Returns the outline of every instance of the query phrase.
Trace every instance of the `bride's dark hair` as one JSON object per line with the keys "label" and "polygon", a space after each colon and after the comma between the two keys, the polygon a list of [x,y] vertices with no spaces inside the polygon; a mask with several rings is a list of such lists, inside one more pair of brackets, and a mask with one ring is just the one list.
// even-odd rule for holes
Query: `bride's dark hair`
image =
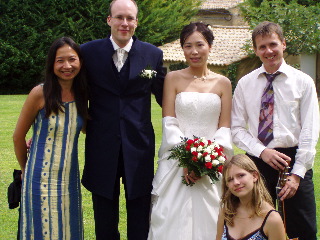
{"label": "bride's dark hair", "polygon": [[192,34],[197,31],[201,33],[208,43],[210,47],[211,47],[213,43],[214,37],[212,30],[210,28],[211,26],[202,22],[196,22],[186,25],[182,30],[180,36],[180,43],[182,48],[187,38]]}

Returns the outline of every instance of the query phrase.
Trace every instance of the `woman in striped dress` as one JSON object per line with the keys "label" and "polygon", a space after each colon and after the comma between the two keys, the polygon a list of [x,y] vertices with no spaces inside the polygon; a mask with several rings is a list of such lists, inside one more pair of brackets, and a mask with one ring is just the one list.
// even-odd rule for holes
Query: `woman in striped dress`
{"label": "woman in striped dress", "polygon": [[[44,83],[33,88],[27,98],[20,114],[13,137],[15,152],[23,174],[20,226],[19,233],[21,239],[72,239],[79,240],[83,239],[83,227],[80,184],[77,147],[79,132],[84,128],[87,117],[87,104],[86,81],[84,74],[81,69],[82,59],[79,46],[71,39],[66,36],[55,41],[50,48],[47,58],[45,79]],[[32,143],[28,154],[25,138],[32,125],[33,127]]]}

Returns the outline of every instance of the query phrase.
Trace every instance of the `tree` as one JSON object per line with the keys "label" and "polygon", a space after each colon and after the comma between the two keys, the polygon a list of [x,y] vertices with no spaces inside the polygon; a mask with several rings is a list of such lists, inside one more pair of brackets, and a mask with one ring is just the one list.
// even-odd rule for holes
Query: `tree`
{"label": "tree", "polygon": [[[297,3],[305,6],[316,5],[319,3],[320,3],[320,0],[297,0],[297,1]],[[248,3],[252,6],[256,7],[260,7],[261,3],[265,0],[247,0],[247,4]],[[285,0],[285,3],[289,4],[290,3],[294,1],[296,1],[296,0]],[[271,0],[267,0],[269,1]]]}
{"label": "tree", "polygon": [[139,0],[139,25],[137,29],[137,36],[141,39],[147,39],[147,41],[154,44],[158,46],[177,39],[183,26],[189,23],[193,16],[195,16],[202,1],[203,0],[167,0],[163,1],[155,0]]}
{"label": "tree", "polygon": [[76,1],[56,0],[49,1],[23,0],[10,0],[5,2],[0,3],[1,14],[0,29],[0,93],[25,93],[42,80],[41,74],[44,68],[46,55],[49,47],[56,38],[64,36],[71,36],[76,42],[81,43],[95,38],[98,36],[104,36],[107,32],[107,25],[104,20],[109,5],[105,1],[83,0]]}
{"label": "tree", "polygon": [[287,53],[291,55],[297,55],[303,53],[307,53],[312,54],[320,51],[320,0],[314,1],[303,0],[299,1],[295,0],[263,0],[257,5],[257,1],[247,0],[241,6],[241,11],[251,27],[253,28],[261,22],[266,20],[278,23],[283,29],[287,44]]}
{"label": "tree", "polygon": [[[98,39],[106,37],[109,32],[109,28],[106,22],[110,0],[78,0],[74,1],[64,0],[6,0],[0,2],[0,94],[17,93],[25,93],[42,80],[42,74],[45,64],[45,60],[49,46],[56,39],[63,36],[71,36],[77,43],[81,44],[94,39]],[[139,12],[139,22],[136,34],[140,40],[149,42],[153,44],[158,45],[171,41],[177,38],[183,25],[189,22],[196,13],[201,0],[165,0],[161,1],[155,0],[138,0]]]}

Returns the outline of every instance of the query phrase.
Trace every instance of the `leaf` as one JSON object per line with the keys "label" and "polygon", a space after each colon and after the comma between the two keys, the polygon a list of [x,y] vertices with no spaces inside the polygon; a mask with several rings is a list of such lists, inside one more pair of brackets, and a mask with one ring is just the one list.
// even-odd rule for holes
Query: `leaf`
{"label": "leaf", "polygon": [[303,1],[265,0],[259,2],[258,4],[251,0],[246,0],[241,6],[241,11],[245,18],[248,22],[252,29],[261,22],[268,20],[279,24],[283,29],[287,44],[286,52],[290,55],[298,55],[302,53],[307,53],[312,54],[320,51],[320,31],[319,27],[320,19],[320,1],[311,1],[307,0]]}

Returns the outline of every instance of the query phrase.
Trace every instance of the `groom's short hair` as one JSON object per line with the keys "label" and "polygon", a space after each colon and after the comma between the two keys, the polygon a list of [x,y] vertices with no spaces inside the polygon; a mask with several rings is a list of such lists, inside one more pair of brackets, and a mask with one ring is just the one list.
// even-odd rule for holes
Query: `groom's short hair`
{"label": "groom's short hair", "polygon": [[[109,16],[112,16],[111,11],[112,7],[114,3],[115,2],[118,0],[114,0],[110,3],[109,8]],[[138,14],[138,6],[135,0],[129,0],[133,2],[137,9],[137,16]]]}

